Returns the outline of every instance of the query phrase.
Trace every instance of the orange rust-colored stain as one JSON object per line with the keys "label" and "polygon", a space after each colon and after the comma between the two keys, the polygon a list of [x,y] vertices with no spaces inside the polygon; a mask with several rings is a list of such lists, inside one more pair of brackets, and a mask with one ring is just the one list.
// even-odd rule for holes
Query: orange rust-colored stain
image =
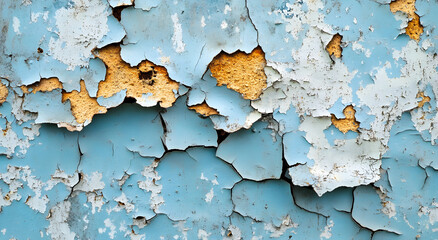
{"label": "orange rust-colored stain", "polygon": [[215,115],[219,114],[219,113],[216,109],[212,108],[209,106],[204,102],[204,103],[188,107],[190,108],[188,109],[194,110],[198,113],[204,116],[208,116]]}
{"label": "orange rust-colored stain", "polygon": [[331,119],[333,125],[338,129],[345,134],[346,133],[351,130],[352,131],[356,132],[359,127],[359,123],[360,122],[356,121],[355,114],[356,111],[354,109],[351,105],[348,105],[343,111],[345,118],[341,119],[337,119],[334,114],[332,114]]}
{"label": "orange rust-colored stain", "polygon": [[427,96],[424,95],[424,92],[419,92],[416,96],[417,98],[421,98],[423,99],[419,102],[418,103],[418,107],[422,108],[423,107],[425,103],[430,102],[431,98]]}
{"label": "orange rust-colored stain", "polygon": [[330,56],[334,56],[337,58],[341,58],[342,56],[342,52],[341,41],[343,37],[339,34],[335,34],[329,43],[327,44],[326,49]]}
{"label": "orange rust-colored stain", "polygon": [[159,102],[161,107],[165,107],[166,108],[172,106],[176,99],[174,92],[179,89],[179,84],[169,78],[166,68],[158,66],[147,60],[143,61],[136,67],[132,67],[127,63],[123,61],[120,55],[121,49],[119,45],[110,45],[97,51],[96,56],[102,60],[107,65],[107,71],[105,80],[99,83],[97,97],[101,96],[106,98],[110,97],[124,89],[127,89],[126,96],[134,98],[139,102],[143,98],[143,94],[151,93],[153,95],[148,98]]}
{"label": "orange rust-colored stain", "polygon": [[86,88],[85,83],[82,79],[80,85],[80,92],[74,90],[69,93],[63,92],[62,97],[62,102],[65,102],[66,100],[70,100],[72,113],[78,123],[83,123],[87,120],[91,122],[92,118],[95,114],[100,114],[108,112],[106,108],[98,104],[96,98],[90,97]]}
{"label": "orange rust-colored stain", "polygon": [[5,85],[0,82],[0,104],[4,103],[6,101],[9,91],[8,93],[8,88],[5,86],[7,85]]}
{"label": "orange rust-colored stain", "polygon": [[257,47],[249,54],[239,51],[232,54],[228,54],[223,52],[216,56],[209,65],[212,74],[217,80],[217,85],[220,86],[225,84],[228,88],[233,90],[242,94],[244,98],[253,100],[258,98],[261,94],[263,89],[267,87],[267,77],[264,71],[264,67],[266,66],[265,54],[261,48]]}
{"label": "orange rust-colored stain", "polygon": [[416,0],[397,0],[390,3],[390,9],[392,13],[399,11],[406,13],[411,20],[408,22],[408,26],[406,28],[406,34],[412,39],[419,41],[420,37],[423,32],[423,27],[420,22],[420,18],[418,14],[415,13],[416,10],[415,3]]}
{"label": "orange rust-colored stain", "polygon": [[26,86],[21,86],[22,91],[27,94],[31,92],[34,93],[41,91],[39,92],[49,92],[54,90],[55,89],[62,89],[63,87],[62,83],[55,77],[51,77],[53,78],[42,78],[40,81],[30,85]]}

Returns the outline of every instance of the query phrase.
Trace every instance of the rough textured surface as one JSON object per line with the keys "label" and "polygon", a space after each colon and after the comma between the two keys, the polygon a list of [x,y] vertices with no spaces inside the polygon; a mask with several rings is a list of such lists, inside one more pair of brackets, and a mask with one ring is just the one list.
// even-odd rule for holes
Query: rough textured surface
{"label": "rough textured surface", "polygon": [[360,240],[415,239],[438,240],[438,97],[438,4],[436,0],[248,0],[186,1],[164,0],[64,0],[54,1],[32,0],[0,0],[0,239],[129,239],[134,240],[157,239],[227,239]]}
{"label": "rough textured surface", "polygon": [[42,79],[38,82],[28,86],[21,86],[21,88],[24,93],[28,93],[30,92],[34,93],[39,92],[49,92],[55,89],[63,89],[62,83],[56,78],[55,77],[53,78],[47,78]]}
{"label": "rough textured surface", "polygon": [[265,55],[261,48],[259,47],[253,50],[249,55],[239,51],[231,54],[228,54],[223,52],[216,56],[209,65],[213,77],[217,79],[218,86],[225,85],[229,88],[242,94],[244,98],[253,100],[258,98],[262,92],[263,89],[267,87],[266,80],[266,76],[264,72],[264,68],[266,65]]}
{"label": "rough textured surface", "polygon": [[345,134],[349,131],[353,131],[357,132],[357,131],[359,127],[359,122],[356,121],[355,115],[356,111],[355,112],[354,108],[350,105],[343,110],[344,117],[346,118],[338,119],[333,113],[331,119],[333,125],[338,129]]}
{"label": "rough textured surface", "polygon": [[189,109],[195,110],[198,113],[204,116],[218,115],[219,113],[216,109],[209,107],[206,103],[203,103],[195,105],[189,107]]}
{"label": "rough textured surface", "polygon": [[0,103],[4,103],[7,99],[8,94],[8,90],[7,86],[2,83],[0,83]]}
{"label": "rough textured surface", "polygon": [[91,122],[94,115],[97,114],[102,114],[107,112],[106,108],[99,105],[96,99],[90,97],[85,85],[84,81],[80,81],[81,88],[80,92],[75,90],[69,93],[64,92],[62,95],[62,102],[69,101],[71,106],[72,113],[78,123],[83,123],[86,121]]}
{"label": "rough textured surface", "polygon": [[342,56],[342,48],[341,46],[342,36],[338,34],[335,34],[328,44],[327,43],[326,49],[330,56],[333,56],[337,58],[341,58]]}

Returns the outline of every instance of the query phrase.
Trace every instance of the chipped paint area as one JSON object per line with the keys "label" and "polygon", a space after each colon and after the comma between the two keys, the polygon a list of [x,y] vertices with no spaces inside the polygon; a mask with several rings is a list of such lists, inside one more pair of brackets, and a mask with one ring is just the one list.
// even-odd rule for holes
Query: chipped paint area
{"label": "chipped paint area", "polygon": [[0,239],[7,239],[290,239],[438,239],[438,160],[438,108],[436,102],[438,90],[438,3],[433,0],[379,0],[221,1],[127,0],[19,1],[3,0],[0,14],[0,129]]}

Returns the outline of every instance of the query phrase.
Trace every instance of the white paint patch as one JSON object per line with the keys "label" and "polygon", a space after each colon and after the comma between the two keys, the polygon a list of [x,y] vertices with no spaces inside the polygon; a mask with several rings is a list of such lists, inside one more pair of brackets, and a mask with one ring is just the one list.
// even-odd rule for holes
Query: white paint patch
{"label": "white paint patch", "polygon": [[200,179],[202,180],[209,181],[209,179],[204,176],[204,173],[201,173],[201,175]]}
{"label": "white paint patch", "polygon": [[172,38],[173,43],[173,47],[174,49],[177,53],[181,53],[185,51],[185,44],[183,41],[182,30],[182,26],[179,22],[178,16],[177,13],[176,13],[171,16],[171,18],[173,23],[174,31]]}
{"label": "white paint patch", "polygon": [[288,229],[293,228],[297,228],[298,226],[298,224],[294,223],[291,219],[289,215],[286,215],[288,216],[284,217],[280,226],[275,226],[274,224],[270,223],[265,223],[264,226],[264,230],[271,232],[270,237],[273,238],[278,238],[282,236]]}
{"label": "white paint patch", "polygon": [[206,25],[205,21],[205,17],[203,15],[201,18],[201,27],[203,27],[203,29]]}
{"label": "white paint patch", "polygon": [[50,54],[56,59],[68,65],[68,70],[74,70],[78,65],[79,67],[88,66],[88,60],[92,54],[91,52],[99,43],[109,30],[107,23],[107,17],[109,13],[107,9],[108,5],[99,0],[91,0],[87,1],[79,0],[73,0],[74,4],[71,8],[62,8],[56,11],[55,16],[58,38],[51,38],[49,44]]}
{"label": "white paint patch", "polygon": [[13,17],[13,22],[12,24],[14,32],[18,35],[20,35],[21,34],[20,29],[20,21],[17,17]]}
{"label": "white paint patch", "polygon": [[224,19],[221,24],[221,29],[225,29],[229,26],[228,25],[227,23]]}
{"label": "white paint patch", "polygon": [[129,213],[133,211],[135,207],[134,204],[133,205],[122,191],[122,194],[114,199],[117,203],[121,203],[122,204],[117,204],[119,205],[114,208],[125,209],[127,213]]}
{"label": "white paint patch", "polygon": [[224,239],[236,240],[240,240],[242,239],[242,235],[241,231],[238,227],[234,225],[230,225],[228,228],[228,230],[231,234],[230,233],[231,237],[228,237],[228,233],[227,236],[226,234]]}
{"label": "white paint patch", "polygon": [[199,229],[198,232],[198,239],[204,240],[208,240],[210,235],[212,234],[210,233],[209,233],[202,229]]}
{"label": "white paint patch", "polygon": [[102,173],[97,172],[93,172],[90,177],[86,174],[82,173],[82,176],[81,180],[74,188],[75,191],[92,192],[94,191],[103,189],[105,187],[105,183],[102,181]]}
{"label": "white paint patch", "polygon": [[387,199],[387,195],[385,191],[381,186],[380,189],[376,189],[376,191],[380,198],[382,207],[381,212],[388,216],[389,218],[393,218],[397,214],[396,209],[396,207],[394,203],[388,200]]}
{"label": "white paint patch", "polygon": [[331,232],[332,228],[334,225],[334,224],[333,220],[330,220],[328,224],[324,227],[324,231],[320,234],[320,238],[324,238],[328,239],[331,238],[332,234]]}
{"label": "white paint patch", "polygon": [[223,12],[225,15],[229,13],[227,12],[231,12],[233,10],[231,8],[227,3],[224,8],[224,12]]}
{"label": "white paint patch", "polygon": [[150,166],[145,166],[142,172],[142,175],[146,178],[144,181],[138,182],[139,189],[143,189],[149,192],[151,192],[150,201],[150,205],[151,209],[155,212],[157,212],[159,208],[163,203],[164,205],[164,200],[162,196],[161,195],[162,185],[157,184],[157,181],[161,179],[161,178],[155,170],[155,169],[158,165],[159,161],[153,161]]}
{"label": "white paint patch", "polygon": [[50,234],[52,240],[74,240],[76,235],[75,233],[71,231],[67,222],[71,208],[71,203],[67,201],[64,201],[59,203],[50,210],[50,214],[48,219],[50,223],[47,229],[47,234]]}
{"label": "white paint patch", "polygon": [[331,121],[329,117],[319,118],[305,117],[299,128],[300,131],[306,132],[306,140],[312,145],[309,150],[307,157],[315,162],[313,164],[303,165],[298,165],[290,168],[289,171],[293,183],[300,186],[312,186],[317,194],[320,196],[326,192],[331,191],[341,186],[352,187],[360,185],[372,183],[380,179],[380,168],[381,162],[380,158],[385,149],[380,141],[365,141],[358,139],[336,140],[334,146],[330,146],[325,136],[324,130],[331,125]]}
{"label": "white paint patch", "polygon": [[31,23],[35,23],[37,22],[39,17],[43,15],[43,13],[39,12],[34,13],[33,11],[31,14]]}
{"label": "white paint patch", "polygon": [[108,217],[107,219],[104,220],[105,227],[109,228],[110,230],[108,234],[110,238],[110,239],[114,239],[116,232],[117,234],[116,227],[111,221]]}
{"label": "white paint patch", "polygon": [[285,113],[291,104],[295,105],[296,110],[299,115],[310,115],[316,117],[331,116],[329,110],[340,97],[342,99],[342,103],[347,104],[352,101],[352,90],[349,85],[357,71],[349,72],[348,68],[340,61],[336,59],[334,64],[322,44],[327,36],[318,29],[311,28],[307,33],[301,48],[293,51],[294,63],[284,63],[268,61],[267,65],[273,69],[268,77],[270,85],[262,94],[258,100],[252,101],[252,106],[262,112],[269,113],[278,108],[280,113]]}
{"label": "white paint patch", "polygon": [[94,214],[96,213],[96,209],[97,207],[97,212],[100,212],[102,208],[102,207],[105,203],[103,196],[104,195],[99,195],[93,192],[88,192],[86,193],[87,199],[87,201],[91,203],[92,207],[91,210],[93,215]]}
{"label": "white paint patch", "polygon": [[214,191],[212,187],[209,192],[205,195],[205,201],[209,203],[211,202],[214,196]]}

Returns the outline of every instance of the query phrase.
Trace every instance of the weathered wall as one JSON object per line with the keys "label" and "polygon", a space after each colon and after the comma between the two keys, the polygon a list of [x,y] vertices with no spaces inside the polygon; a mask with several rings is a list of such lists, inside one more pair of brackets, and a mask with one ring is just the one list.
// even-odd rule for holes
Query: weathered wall
{"label": "weathered wall", "polygon": [[0,104],[0,218],[0,239],[361,239],[438,239],[438,120],[436,100],[438,93],[438,2],[434,0],[245,0],[216,1],[138,0],[0,0]]}

